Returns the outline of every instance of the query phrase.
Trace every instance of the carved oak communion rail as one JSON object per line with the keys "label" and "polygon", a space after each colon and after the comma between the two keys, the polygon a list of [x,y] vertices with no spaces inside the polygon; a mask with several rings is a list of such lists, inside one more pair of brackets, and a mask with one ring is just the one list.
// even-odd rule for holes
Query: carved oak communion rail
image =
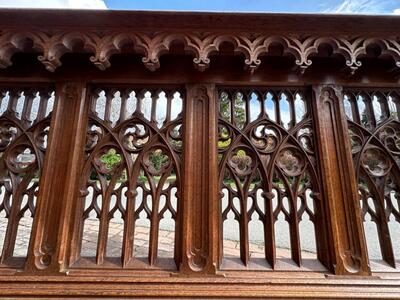
{"label": "carved oak communion rail", "polygon": [[88,297],[201,297],[344,298],[400,298],[400,190],[400,41],[394,29],[400,27],[399,17],[190,13],[132,12],[0,10],[0,295],[5,298]]}

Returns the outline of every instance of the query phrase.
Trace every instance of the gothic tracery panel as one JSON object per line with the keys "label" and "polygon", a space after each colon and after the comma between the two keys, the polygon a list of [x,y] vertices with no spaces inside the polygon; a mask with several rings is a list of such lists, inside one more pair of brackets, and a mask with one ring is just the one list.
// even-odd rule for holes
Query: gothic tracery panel
{"label": "gothic tracery panel", "polygon": [[30,240],[32,223],[35,213],[41,175],[50,127],[50,121],[55,97],[54,92],[46,88],[2,88],[0,99],[0,236],[1,264],[14,265],[15,257],[26,257]]}
{"label": "gothic tracery panel", "polygon": [[[79,205],[79,211],[82,222],[78,231],[79,256],[97,265],[111,262],[122,267],[154,266],[159,264],[162,257],[171,257],[177,265],[179,258],[179,208],[180,174],[182,150],[182,118],[183,94],[178,89],[102,88],[92,91],[85,151],[85,161],[82,172]],[[170,236],[174,244],[164,244],[163,235]]]}
{"label": "gothic tracery panel", "polygon": [[[317,163],[314,142],[313,123],[309,101],[306,90],[293,88],[221,88],[219,92],[219,140],[218,145],[219,157],[219,182],[221,195],[222,227],[224,231],[224,258],[225,256],[225,245],[229,244],[231,228],[223,226],[231,219],[237,221],[239,228],[239,243],[240,259],[245,266],[258,254],[252,248],[257,243],[264,251],[261,257],[266,259],[270,267],[276,268],[276,258],[286,251],[296,264],[300,266],[307,253],[321,253],[324,238],[322,232],[323,216],[319,197],[320,189]],[[282,241],[281,233],[275,228],[278,223],[286,223],[288,241]],[[305,221],[309,222],[305,233],[300,234],[301,225]],[[314,232],[314,226],[321,228],[317,237]],[[254,220],[258,220],[258,226],[250,226]]]}
{"label": "gothic tracery panel", "polygon": [[399,199],[400,161],[400,124],[399,120],[400,104],[400,89],[348,89],[344,93],[344,107],[348,122],[353,157],[358,185],[361,204],[361,213],[363,218],[370,260],[381,259],[394,268],[396,264],[396,255],[399,260],[400,240],[398,231],[400,220]]}

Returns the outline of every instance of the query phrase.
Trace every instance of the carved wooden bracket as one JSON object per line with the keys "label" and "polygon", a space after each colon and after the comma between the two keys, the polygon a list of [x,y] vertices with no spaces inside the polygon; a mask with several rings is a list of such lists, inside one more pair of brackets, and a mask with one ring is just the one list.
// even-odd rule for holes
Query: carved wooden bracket
{"label": "carved wooden bracket", "polygon": [[[293,56],[295,60],[295,68],[302,75],[312,64],[312,57],[320,52],[320,45],[328,45],[331,49],[333,54],[341,56],[345,59],[345,69],[351,76],[362,66],[360,59],[367,54],[367,48],[371,46],[379,48],[381,56],[390,56],[394,61],[395,65],[393,70],[400,71],[400,42],[398,38],[364,37],[345,37],[311,36],[305,38],[294,36],[272,36],[260,34],[231,34],[160,32],[153,34],[141,32],[127,32],[102,34],[95,32],[60,32],[54,33],[5,30],[0,35],[0,68],[5,68],[12,65],[12,55],[17,52],[39,52],[38,60],[44,64],[47,70],[54,72],[61,64],[61,57],[68,52],[73,52],[77,45],[83,45],[83,51],[92,54],[90,60],[99,70],[104,70],[111,66],[110,57],[115,54],[120,53],[123,46],[128,45],[133,45],[133,52],[143,55],[142,62],[151,71],[157,70],[160,66],[160,56],[169,53],[172,44],[178,42],[183,44],[186,53],[193,56],[193,63],[195,68],[200,71],[204,71],[210,66],[211,56],[219,53],[221,45],[226,42],[234,46],[234,54],[244,55],[244,68],[253,73],[261,64],[261,57],[271,53],[271,45],[282,47],[282,54]],[[30,49],[27,45],[32,45]]]}

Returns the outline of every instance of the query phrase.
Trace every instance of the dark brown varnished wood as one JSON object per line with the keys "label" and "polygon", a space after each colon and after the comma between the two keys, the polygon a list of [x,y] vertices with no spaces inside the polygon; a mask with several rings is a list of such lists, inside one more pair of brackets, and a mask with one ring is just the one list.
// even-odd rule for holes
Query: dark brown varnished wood
{"label": "dark brown varnished wood", "polygon": [[[391,222],[399,223],[399,165],[400,61],[399,16],[343,16],[153,12],[0,10],[0,219],[8,221],[0,261],[0,298],[68,298],[193,297],[316,298],[400,298],[400,275],[396,257],[399,236],[391,232]],[[375,261],[367,250],[363,221],[368,216],[376,226],[383,268],[374,270]],[[20,219],[31,214],[33,221],[26,256],[18,256]],[[224,239],[226,222],[233,219],[238,225],[237,256],[232,258],[223,251],[231,241]],[[304,251],[306,241],[300,227],[306,217],[314,230],[315,258],[309,259]],[[263,247],[261,256],[255,258],[250,237],[254,230],[249,224],[257,218]],[[283,258],[276,231],[280,221],[287,223],[289,242],[287,257]],[[165,245],[159,227],[169,214],[173,233]],[[110,252],[109,246],[113,244],[113,222],[120,217],[118,252]],[[96,229],[93,252],[86,251],[87,224]],[[147,240],[145,253],[137,251],[142,236]],[[147,231],[141,231],[140,218],[149,223]],[[160,254],[169,245],[169,258]],[[107,163],[107,154],[115,160]],[[48,109],[52,100],[55,109]]]}
{"label": "dark brown varnished wood", "polygon": [[[181,269],[184,274],[192,274],[215,275],[217,264],[216,259],[218,242],[216,229],[217,215],[215,214],[217,206],[217,197],[215,188],[216,174],[216,168],[215,101],[214,97],[215,91],[215,86],[211,84],[205,85],[186,85],[185,125],[184,174],[193,174],[184,178],[184,186],[183,197],[184,201],[182,214],[183,222],[183,253]],[[201,128],[197,127],[201,123]]]}
{"label": "dark brown varnished wood", "polygon": [[340,275],[355,274],[365,275],[370,273],[369,267],[367,263],[366,247],[363,236],[363,231],[361,226],[360,211],[356,184],[354,178],[354,171],[351,162],[349,141],[347,138],[347,125],[344,118],[344,113],[340,99],[342,98],[341,89],[335,86],[315,86],[313,90],[315,97],[315,112],[317,127],[317,137],[319,145],[319,155],[324,172],[323,173],[324,195],[327,199],[332,234],[331,235],[334,252],[334,261],[335,273]]}

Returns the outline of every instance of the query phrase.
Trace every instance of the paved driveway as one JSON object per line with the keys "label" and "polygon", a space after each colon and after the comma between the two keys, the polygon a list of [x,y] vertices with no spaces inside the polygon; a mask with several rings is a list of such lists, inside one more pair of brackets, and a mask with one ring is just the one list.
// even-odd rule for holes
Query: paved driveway
{"label": "paved driveway", "polygon": [[[238,223],[230,217],[224,224],[224,249],[225,255],[239,256],[239,240]],[[170,219],[164,219],[160,224],[159,256],[164,257],[172,256],[174,229],[174,221]],[[250,251],[253,256],[263,256],[264,250],[262,225],[260,221],[252,220],[249,224],[249,231]],[[121,251],[123,228],[123,223],[122,219],[113,219],[110,225],[110,237],[107,252],[109,256],[119,256]],[[82,256],[94,255],[96,248],[98,221],[91,219],[86,222]],[[306,217],[300,224],[301,246],[307,256],[315,252],[314,226]],[[30,217],[21,218],[16,245],[14,252],[15,256],[25,256],[30,235],[31,221]],[[147,255],[148,247],[148,236],[149,224],[148,220],[140,219],[136,223],[135,242],[135,251],[142,256]],[[281,214],[275,226],[275,234],[277,247],[282,255],[286,253],[289,258],[290,252],[284,249],[290,249],[289,229]],[[380,256],[379,244],[374,223],[367,221],[365,224],[365,230],[367,233],[367,239],[370,258],[379,260]],[[391,221],[389,225],[393,242],[393,246],[397,258],[400,258],[400,226],[397,222]],[[2,249],[3,241],[7,223],[7,219],[4,218],[4,211],[0,215],[0,249]],[[227,202],[226,196],[222,200],[224,206]],[[138,200],[142,197],[139,189]]]}

